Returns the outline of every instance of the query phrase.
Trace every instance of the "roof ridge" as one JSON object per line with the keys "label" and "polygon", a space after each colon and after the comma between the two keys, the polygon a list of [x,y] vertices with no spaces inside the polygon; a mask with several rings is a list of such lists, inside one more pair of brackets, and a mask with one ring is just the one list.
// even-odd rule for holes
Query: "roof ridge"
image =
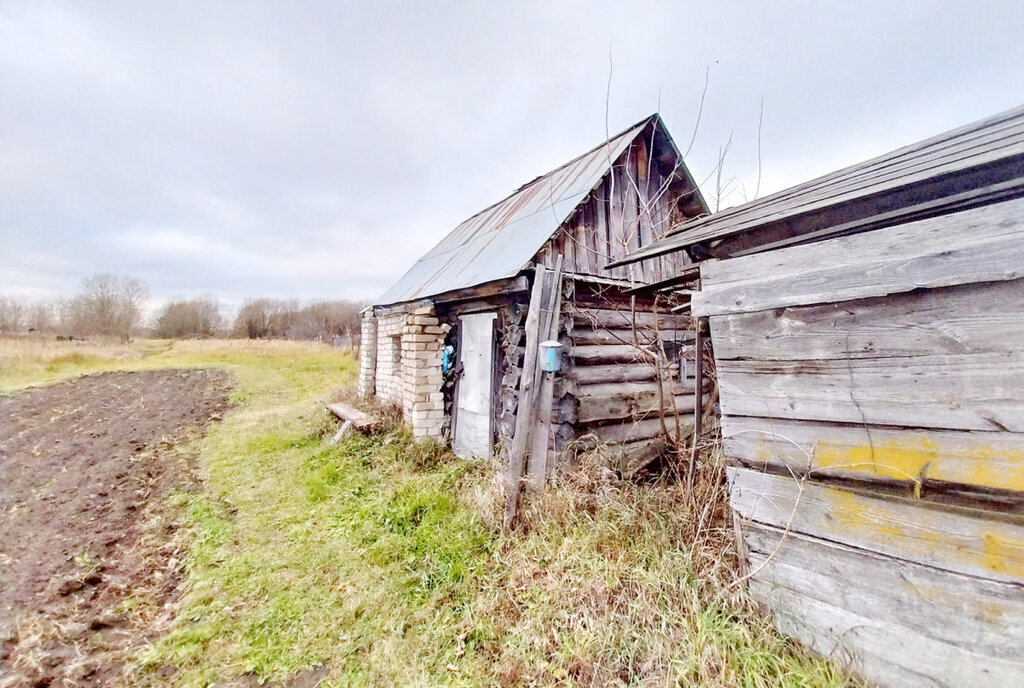
{"label": "roof ridge", "polygon": [[617,140],[634,130],[642,128],[655,118],[660,118],[659,113],[655,112],[613,135],[606,137],[605,140],[577,156],[523,184],[506,196],[469,216],[459,223],[460,225],[498,206],[538,182],[592,154],[601,148],[607,146],[613,141]]}

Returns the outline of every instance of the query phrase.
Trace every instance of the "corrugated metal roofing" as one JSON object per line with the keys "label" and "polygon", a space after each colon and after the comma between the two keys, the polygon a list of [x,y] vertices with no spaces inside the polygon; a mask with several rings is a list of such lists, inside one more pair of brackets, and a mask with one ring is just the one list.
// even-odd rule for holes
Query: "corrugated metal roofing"
{"label": "corrugated metal roofing", "polygon": [[936,178],[945,175],[1024,156],[1024,105],[994,116],[936,136],[859,164],[851,166],[765,197],[685,224],[671,230],[665,238],[629,256],[624,262],[633,262],[697,244],[736,235],[765,225]]}
{"label": "corrugated metal roofing", "polygon": [[595,189],[609,169],[609,162],[618,158],[656,115],[652,115],[583,155],[525,185],[510,196],[464,221],[415,263],[413,267],[374,303],[381,306],[411,301],[514,276],[520,272],[572,213],[589,192]]}

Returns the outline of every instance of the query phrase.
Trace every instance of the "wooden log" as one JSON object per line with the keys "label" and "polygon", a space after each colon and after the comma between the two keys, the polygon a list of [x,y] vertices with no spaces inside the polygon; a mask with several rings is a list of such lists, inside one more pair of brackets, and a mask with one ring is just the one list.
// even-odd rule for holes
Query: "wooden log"
{"label": "wooden log", "polygon": [[812,420],[966,430],[1004,430],[1024,432],[1024,352],[1014,352],[838,360],[779,361],[723,360],[718,362],[718,379],[722,394],[723,414]]}
{"label": "wooden log", "polygon": [[667,331],[692,329],[688,317],[664,313],[655,314],[649,311],[639,310],[632,312],[628,304],[624,304],[620,309],[577,308],[571,312],[574,322],[574,335],[581,330],[589,329],[593,330],[606,329],[632,329],[634,321],[637,328],[653,329],[656,322],[659,329]]}
{"label": "wooden log", "polygon": [[[664,430],[660,418],[655,417],[636,421],[630,421],[623,423],[592,426],[585,428],[582,433],[581,437],[591,436],[598,442],[620,443],[636,441],[660,437],[664,437]],[[679,423],[684,436],[678,440],[685,439],[693,430],[694,420],[692,415],[685,415],[679,417]],[[675,427],[675,420],[666,421],[670,431],[674,433]]]}
{"label": "wooden log", "polygon": [[[572,330],[572,341],[575,346],[606,345],[632,345],[634,341],[634,331],[629,328],[605,329],[593,329],[588,323],[584,323],[581,327],[577,327]],[[636,341],[643,345],[648,345],[656,342],[656,334],[652,329],[644,328],[637,330]],[[668,332],[673,340],[677,341],[685,339],[685,333],[673,330]]]}
{"label": "wooden log", "polygon": [[867,298],[916,290],[982,282],[1012,280],[1024,278],[1024,199],[1016,199],[855,235],[721,261],[708,261],[702,264],[702,292],[693,296],[694,315],[717,315]]}
{"label": "wooden log", "polygon": [[612,345],[605,345],[573,346],[569,353],[578,366],[596,363],[611,363],[652,362],[656,360],[656,353],[643,346],[634,346],[630,344],[620,344]]}
{"label": "wooden log", "polygon": [[617,452],[612,458],[612,466],[625,479],[631,479],[641,470],[663,455],[667,450],[668,444],[663,436],[615,445]]}
{"label": "wooden log", "polygon": [[789,468],[799,473],[811,472],[815,475],[865,480],[882,479],[902,481],[909,484],[923,480],[1024,492],[1024,433],[937,430],[849,424],[828,424],[808,421],[730,416],[721,419],[725,456],[752,466],[765,464]]}
{"label": "wooden log", "polygon": [[1024,279],[941,288],[840,303],[718,316],[711,319],[716,355],[719,359],[798,360],[903,357],[949,354],[999,353],[1024,349]]}
{"label": "wooden log", "polygon": [[[589,425],[642,419],[656,415],[662,405],[658,395],[655,391],[636,396],[623,394],[600,397],[580,397],[577,421],[580,425]],[[694,395],[682,392],[670,397],[666,389],[666,410],[670,416],[673,410],[681,414],[692,414],[694,410]]]}
{"label": "wooden log", "polygon": [[[577,367],[576,372],[577,384],[582,385],[590,385],[657,380],[659,373],[653,362],[649,363],[636,362],[632,364],[590,365]],[[674,375],[678,367],[674,364],[669,367],[668,373]]]}
{"label": "wooden log", "polygon": [[1024,519],[975,509],[954,507],[828,486],[731,466],[727,469],[731,505],[744,519],[805,534],[884,555],[990,580],[1024,584]]}

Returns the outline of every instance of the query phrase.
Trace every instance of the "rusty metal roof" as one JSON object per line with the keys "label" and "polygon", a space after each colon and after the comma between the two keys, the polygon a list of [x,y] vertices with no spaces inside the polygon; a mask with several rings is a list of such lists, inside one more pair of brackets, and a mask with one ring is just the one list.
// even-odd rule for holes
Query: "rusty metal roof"
{"label": "rusty metal roof", "polygon": [[652,115],[579,157],[530,182],[505,199],[479,212],[460,224],[414,264],[410,270],[373,303],[382,306],[416,300],[515,276],[522,270],[574,211],[587,195],[597,187],[611,166],[656,115]]}
{"label": "rusty metal roof", "polygon": [[856,165],[851,166],[765,197],[672,228],[665,237],[609,266],[624,264],[741,234],[774,223],[780,223],[902,189],[993,165],[1024,160],[1024,106],[1019,106],[991,117],[930,138]]}

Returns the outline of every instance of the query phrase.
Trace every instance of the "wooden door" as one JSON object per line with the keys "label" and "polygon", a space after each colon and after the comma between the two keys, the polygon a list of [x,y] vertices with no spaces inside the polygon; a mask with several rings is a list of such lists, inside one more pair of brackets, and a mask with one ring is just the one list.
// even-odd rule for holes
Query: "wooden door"
{"label": "wooden door", "polygon": [[453,449],[456,454],[465,458],[476,456],[490,458],[492,450],[493,331],[496,312],[470,314],[460,316],[460,332],[459,355],[463,368],[457,389],[457,399],[453,440]]}

